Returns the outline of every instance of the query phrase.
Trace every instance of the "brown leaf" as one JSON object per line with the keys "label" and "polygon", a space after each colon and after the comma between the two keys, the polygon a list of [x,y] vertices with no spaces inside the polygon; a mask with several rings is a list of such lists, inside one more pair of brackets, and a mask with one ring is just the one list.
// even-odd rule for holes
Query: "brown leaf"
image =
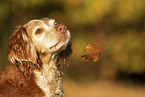
{"label": "brown leaf", "polygon": [[94,44],[91,43],[87,45],[85,49],[86,52],[94,54],[95,53],[97,53],[104,50],[98,46],[97,46]]}
{"label": "brown leaf", "polygon": [[[91,43],[89,44],[85,47],[85,51],[91,54],[87,55],[83,55],[82,58],[83,60],[90,61],[94,61],[94,62],[98,60],[99,60],[99,58],[102,53],[104,49],[100,48],[102,47],[97,46],[94,44]],[[107,46],[107,48],[108,48],[108,47]]]}

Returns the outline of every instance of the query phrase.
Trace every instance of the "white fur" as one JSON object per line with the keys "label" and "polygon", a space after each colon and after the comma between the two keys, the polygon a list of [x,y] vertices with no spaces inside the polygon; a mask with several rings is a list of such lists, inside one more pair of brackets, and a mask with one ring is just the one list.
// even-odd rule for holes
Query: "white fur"
{"label": "white fur", "polygon": [[49,24],[51,27],[54,26],[55,20],[51,19],[49,20]]}
{"label": "white fur", "polygon": [[45,97],[53,97],[54,93],[53,91],[55,90],[53,90],[54,86],[53,87],[54,83],[57,83],[56,80],[53,80],[57,77],[55,76],[58,76],[57,72],[57,68],[53,62],[50,62],[50,64],[43,64],[43,67],[41,71],[36,70],[35,69],[34,74],[36,78],[36,80],[35,80],[37,84],[42,90],[45,94]]}

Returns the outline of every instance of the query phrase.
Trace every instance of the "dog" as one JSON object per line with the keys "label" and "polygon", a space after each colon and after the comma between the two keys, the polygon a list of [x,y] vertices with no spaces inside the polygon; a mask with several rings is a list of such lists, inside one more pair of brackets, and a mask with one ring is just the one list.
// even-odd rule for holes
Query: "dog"
{"label": "dog", "polygon": [[24,25],[23,26],[19,26],[17,30],[16,29],[10,38],[10,43],[8,46],[8,59],[9,59],[11,63],[10,64],[6,69],[6,70],[1,73],[0,78],[0,97],[63,97],[64,93],[63,92],[63,86],[61,70],[62,66],[59,61],[62,59],[62,60],[66,60],[72,53],[71,44],[71,36],[69,31],[66,26],[61,24],[57,24],[54,19],[47,18],[43,18],[41,19],[35,19],[30,21]]}

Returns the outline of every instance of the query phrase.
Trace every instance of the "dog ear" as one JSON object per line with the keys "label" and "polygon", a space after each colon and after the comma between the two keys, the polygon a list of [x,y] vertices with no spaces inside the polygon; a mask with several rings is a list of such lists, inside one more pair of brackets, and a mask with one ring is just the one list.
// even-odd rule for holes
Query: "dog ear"
{"label": "dog ear", "polygon": [[69,42],[67,46],[64,50],[59,53],[59,57],[63,59],[66,59],[70,57],[72,53],[72,49],[71,45],[72,47],[71,42]]}
{"label": "dog ear", "polygon": [[32,42],[32,41],[27,34],[26,28],[22,26],[21,26],[16,30],[15,31],[10,38],[10,40],[11,40],[9,45],[8,48],[8,56],[9,60],[13,63],[16,61],[22,62],[23,61],[30,61],[35,64],[37,63],[37,58],[38,58],[36,49]]}

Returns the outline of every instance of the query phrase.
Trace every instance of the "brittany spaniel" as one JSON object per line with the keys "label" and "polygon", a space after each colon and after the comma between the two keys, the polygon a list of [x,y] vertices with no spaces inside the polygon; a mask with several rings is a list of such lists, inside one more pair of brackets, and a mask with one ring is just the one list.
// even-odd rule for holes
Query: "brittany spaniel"
{"label": "brittany spaniel", "polygon": [[70,33],[65,25],[59,24],[56,23],[55,20],[47,18],[43,18],[39,20],[32,20],[25,24],[25,25],[21,26],[16,30],[15,31],[10,38],[10,43],[8,47],[8,59],[12,62],[0,76],[0,97],[63,97],[63,84],[62,80],[61,71],[60,70],[62,66],[60,64],[59,60],[62,59],[64,60],[71,55],[72,52],[70,39],[71,37]]}

